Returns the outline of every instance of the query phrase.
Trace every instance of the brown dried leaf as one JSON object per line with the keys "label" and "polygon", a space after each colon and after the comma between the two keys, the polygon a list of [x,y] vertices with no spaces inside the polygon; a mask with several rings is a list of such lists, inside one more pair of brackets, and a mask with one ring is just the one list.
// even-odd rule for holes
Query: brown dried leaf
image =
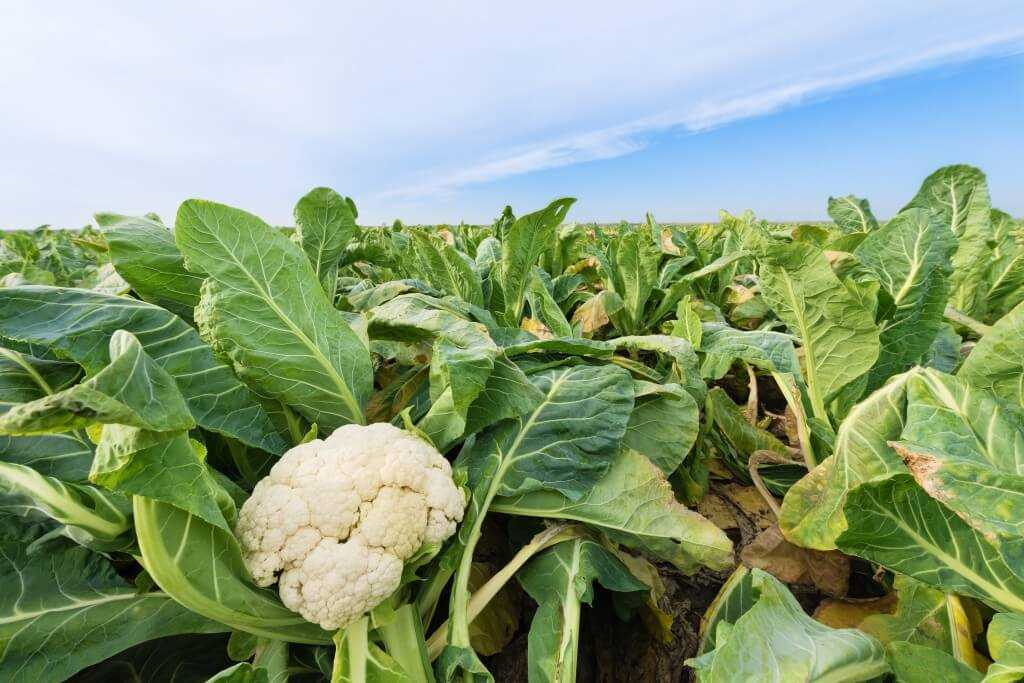
{"label": "brown dried leaf", "polygon": [[698,512],[718,527],[724,530],[735,529],[739,527],[738,523],[731,507],[719,496],[713,493],[707,493],[697,504],[697,508]]}
{"label": "brown dried leaf", "polygon": [[856,628],[866,617],[877,614],[893,614],[898,600],[894,592],[879,598],[855,601],[827,598],[822,601],[814,612],[813,617],[821,623],[832,628]]}
{"label": "brown dried leaf", "polygon": [[761,529],[767,529],[775,523],[775,516],[768,504],[755,487],[742,485],[735,483],[728,483],[717,488],[718,492],[739,508],[749,519]]}
{"label": "brown dried leaf", "polygon": [[787,583],[813,585],[827,595],[834,597],[844,597],[848,591],[850,572],[850,562],[848,557],[837,551],[822,552],[799,547],[787,542],[776,524],[764,531],[741,552],[741,560],[746,566],[761,569],[770,573],[780,580]]}
{"label": "brown dried leaf", "polygon": [[521,323],[521,329],[530,333],[540,339],[553,339],[554,336],[550,329],[541,321],[530,317],[524,317]]}

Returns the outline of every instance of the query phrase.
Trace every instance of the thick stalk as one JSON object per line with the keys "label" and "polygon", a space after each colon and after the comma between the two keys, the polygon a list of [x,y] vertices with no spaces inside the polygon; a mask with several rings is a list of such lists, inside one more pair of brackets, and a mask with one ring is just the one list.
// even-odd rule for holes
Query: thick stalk
{"label": "thick stalk", "polygon": [[[510,561],[475,592],[467,603],[467,626],[477,617],[495,596],[530,558],[543,550],[563,541],[578,537],[582,534],[582,528],[574,525],[557,525],[540,532],[526,545],[522,547]],[[447,641],[449,622],[445,621],[431,636],[427,644],[428,660],[433,661],[441,654]]]}
{"label": "thick stalk", "polygon": [[[796,421],[799,442],[805,464],[808,470],[814,469],[817,464],[813,451],[810,432],[801,400],[801,393],[790,375],[784,376],[777,372],[771,373],[784,397]],[[827,413],[824,418],[827,423]]]}
{"label": "thick stalk", "polygon": [[377,631],[388,653],[401,667],[412,683],[433,683],[434,679],[432,670],[427,659],[427,651],[425,646],[423,628],[414,605],[407,603],[398,608],[387,622],[379,627]]}
{"label": "thick stalk", "polygon": [[332,670],[331,683],[366,683],[366,674],[368,658],[368,617],[363,616],[343,630],[339,630],[333,638],[336,650]]}
{"label": "thick stalk", "polygon": [[947,306],[944,312],[944,317],[948,320],[971,330],[981,337],[990,332],[992,327],[981,322],[973,318],[951,306]]}

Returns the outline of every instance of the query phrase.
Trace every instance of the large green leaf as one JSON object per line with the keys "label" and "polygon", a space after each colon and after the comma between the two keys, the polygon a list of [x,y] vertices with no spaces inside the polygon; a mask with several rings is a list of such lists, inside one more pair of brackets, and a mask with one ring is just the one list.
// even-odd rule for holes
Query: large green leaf
{"label": "large green leaf", "polygon": [[859,261],[873,273],[891,300],[891,309],[886,312],[886,320],[880,336],[881,347],[878,359],[869,372],[867,390],[871,391],[880,386],[891,376],[904,371],[919,361],[931,345],[943,323],[947,297],[949,289],[947,280],[950,270],[950,255],[956,247],[956,239],[936,215],[924,209],[909,209],[902,212],[866,238],[854,252]]}
{"label": "large green leaf", "polygon": [[556,545],[534,558],[516,576],[527,592],[538,604],[529,632],[528,661],[530,681],[538,683],[575,683],[582,604],[592,604],[595,580],[610,591],[649,593],[649,587],[634,577],[626,566],[613,554],[593,541],[577,538]]}
{"label": "large green leaf", "polygon": [[897,641],[888,646],[888,658],[896,680],[902,683],[933,683],[937,681],[956,681],[960,683],[976,683],[983,678],[981,673],[940,650],[904,641]]}
{"label": "large green leaf", "polygon": [[988,292],[985,296],[987,307],[987,319],[997,318],[1024,300],[1024,246],[1020,243],[1021,229],[1018,223],[1007,213],[993,209],[990,214],[994,244],[991,263],[987,275]]}
{"label": "large green leaf", "polygon": [[199,292],[203,279],[202,275],[188,272],[185,268],[183,258],[176,245],[171,231],[157,220],[149,217],[132,217],[109,213],[95,214],[95,221],[102,231],[109,250],[110,258],[120,276],[130,284],[132,289],[140,298],[165,308],[178,315],[190,319],[199,300]]}
{"label": "large green leaf", "polygon": [[349,243],[358,231],[354,202],[349,198],[343,197],[330,188],[318,187],[310,191],[299,200],[294,210],[296,238],[309,259],[315,274],[329,298],[333,298],[339,261]]}
{"label": "large green leaf", "polygon": [[986,683],[1012,683],[1024,679],[1024,618],[1020,614],[995,614],[990,624],[987,637],[990,653],[994,660],[985,677]]}
{"label": "large green leaf", "polygon": [[[82,430],[64,433],[27,436],[0,436],[0,453],[4,462],[30,466],[42,474],[68,482],[82,482],[86,479],[93,455],[93,445]],[[13,406],[39,399],[72,386],[80,379],[82,372],[78,364],[42,359],[0,346],[0,416]]]}
{"label": "large green leaf", "polygon": [[917,372],[911,371],[892,379],[851,410],[839,428],[833,455],[823,461],[789,490],[783,501],[779,524],[786,538],[797,545],[818,550],[835,550],[836,537],[847,527],[842,506],[849,491],[865,482],[882,480],[907,470],[898,456],[887,443],[899,438],[903,430],[908,380]]}
{"label": "large green leaf", "polygon": [[233,504],[229,495],[217,481],[213,472],[205,463],[205,451],[184,432],[155,433],[120,425],[108,425],[104,428],[90,475],[90,480],[111,490],[128,495],[142,495],[175,505],[228,532],[234,519]]}
{"label": "large green leaf", "polygon": [[76,683],[109,683],[113,681],[130,681],[150,683],[189,683],[203,680],[232,664],[226,653],[228,638],[225,634],[192,634],[188,635],[162,637],[137,645],[104,660],[78,673],[75,679]]}
{"label": "large green leaf", "polygon": [[103,557],[58,538],[29,554],[28,550],[38,531],[35,527],[18,525],[0,516],[0,580],[6,588],[0,592],[0,678],[11,681],[25,680],[62,681],[80,670],[141,642],[160,637],[186,633],[211,633],[225,631],[228,627],[208,620],[182,607],[167,594],[157,590],[141,589],[126,582]]}
{"label": "large green leaf", "polygon": [[879,331],[871,315],[834,275],[823,253],[812,245],[801,243],[774,244],[761,253],[760,271],[761,293],[768,304],[793,333],[798,337],[802,347],[806,383],[815,417],[827,421],[826,401],[847,384],[866,372],[877,360],[880,348]]}
{"label": "large green leaf", "polygon": [[63,390],[73,385],[80,379],[82,372],[78,364],[59,361],[41,359],[13,350],[0,347],[0,416],[17,404],[26,403]]}
{"label": "large green leaf", "polygon": [[701,655],[714,649],[717,645],[716,632],[719,623],[733,624],[756,603],[759,596],[759,585],[755,588],[752,570],[741,564],[736,567],[723,584],[715,598],[702,616],[700,624],[700,640],[696,654]]}
{"label": "large green leaf", "polygon": [[720,323],[702,323],[700,350],[706,354],[728,359],[727,365],[731,365],[734,359],[739,359],[751,365],[765,370],[791,374],[800,379],[801,373],[791,337],[782,333],[765,330],[739,330]]}
{"label": "large green leaf", "polygon": [[472,446],[461,454],[458,462],[468,468],[471,483],[481,482],[493,464],[499,464],[492,481],[492,494],[505,496],[548,488],[559,492],[573,500],[579,500],[609,469],[623,437],[634,405],[632,382],[627,372],[613,365],[558,368],[533,375],[531,379],[545,397],[534,410],[521,418],[505,421],[478,435]]}
{"label": "large green leaf", "polygon": [[932,370],[926,370],[909,381],[906,424],[899,442],[891,443],[907,465],[911,473],[926,492],[958,515],[1000,549],[1010,567],[1024,580],[1024,420],[1018,412],[1005,409],[999,401],[957,379]]}
{"label": "large green leaf", "polygon": [[1024,303],[1021,303],[997,321],[990,331],[982,337],[958,370],[957,375],[973,386],[990,392],[1010,405],[1024,410],[1024,335]]}
{"label": "large green leaf", "polygon": [[658,272],[661,256],[660,244],[644,225],[639,229],[630,231],[623,235],[614,243],[613,262],[616,272],[618,285],[615,290],[623,300],[623,312],[628,320],[628,329],[623,331],[636,334],[645,328],[644,314],[647,303],[658,282]]}
{"label": "large green leaf", "polygon": [[460,670],[486,679],[485,670],[472,652],[468,624],[468,586],[475,547],[479,540],[483,522],[496,496],[509,496],[544,490],[558,492],[573,502],[581,500],[608,471],[618,451],[634,406],[632,381],[628,372],[613,365],[579,366],[553,368],[534,374],[531,379],[544,396],[538,406],[523,416],[501,422],[480,433],[460,454],[455,467],[467,471],[472,493],[452,554],[461,553],[451,595],[451,625],[448,642],[438,666],[449,678]]}
{"label": "large green leaf", "polygon": [[635,406],[623,441],[624,445],[643,454],[667,476],[671,475],[681,464],[695,443],[699,428],[699,408],[693,397],[677,384],[655,384],[639,380],[634,383]]}
{"label": "large green leaf", "polygon": [[483,306],[484,300],[481,280],[472,263],[452,246],[444,243],[436,235],[430,234],[425,230],[415,230],[410,232],[411,248],[407,256],[408,264],[417,277],[446,294],[459,297],[472,305]]}
{"label": "large green leaf", "polygon": [[893,585],[899,600],[894,614],[872,614],[859,623],[858,628],[878,638],[883,644],[888,645],[898,642],[906,642],[937,649],[951,656],[957,661],[973,666],[975,657],[973,640],[968,617],[960,597],[928,586],[902,574],[896,574]]}
{"label": "large green leaf", "polygon": [[174,233],[188,268],[208,275],[196,312],[196,320],[205,337],[221,355],[230,359],[238,375],[261,393],[276,398],[328,432],[346,423],[364,423],[363,406],[373,386],[372,368],[367,348],[327,297],[306,255],[293,242],[252,214],[220,204],[201,200],[188,200],[179,207]]}
{"label": "large green leaf", "polygon": [[125,496],[85,484],[63,481],[55,477],[44,475],[26,465],[0,461],[0,491],[3,495],[0,507],[4,511],[24,516],[34,512],[51,519],[64,527],[70,537],[83,544],[101,549],[123,549],[129,542],[123,536],[131,529],[130,502]]}
{"label": "large green leaf", "polygon": [[[370,311],[368,331],[373,339],[413,342],[432,342],[430,366],[430,408],[418,425],[443,451],[465,433],[471,408],[485,390],[495,366],[499,351],[484,325],[467,320],[461,315],[447,307],[445,301],[419,294],[400,295]],[[513,392],[503,408],[493,403],[501,398],[494,393],[502,378],[497,378],[492,385],[492,393],[486,397],[487,403],[473,412],[474,427],[483,427],[481,418],[490,413],[497,412],[506,418],[523,414],[513,404],[522,392]],[[510,380],[515,376],[506,366],[503,379]]]}
{"label": "large green leaf", "polygon": [[135,335],[148,355],[174,378],[195,420],[200,426],[273,453],[284,452],[286,445],[255,395],[233,375],[228,366],[215,359],[211,350],[188,324],[162,308],[141,301],[75,289],[32,286],[0,290],[0,336],[52,348],[57,354],[75,361],[91,374],[96,374],[110,363],[109,342],[115,331],[123,329]]}
{"label": "large green leaf", "polygon": [[532,317],[540,321],[557,337],[573,337],[573,330],[545,283],[545,276],[539,268],[535,268],[526,293]]}
{"label": "large green leaf", "polygon": [[128,425],[158,431],[187,430],[196,424],[172,377],[147,355],[136,337],[128,332],[119,329],[110,338],[110,364],[84,382],[27,403],[16,405],[0,417],[0,433],[11,435],[31,435],[80,429],[95,423]]}
{"label": "large green leaf", "polygon": [[137,495],[133,499],[135,526],[142,564],[157,585],[177,602],[191,611],[236,629],[275,640],[314,644],[330,644],[330,634],[283,606],[273,591],[258,588],[252,583],[243,561],[240,548],[233,535],[173,505]]}
{"label": "large green leaf", "polygon": [[843,233],[869,232],[878,228],[878,223],[871,211],[868,200],[851,195],[841,197],[829,197],[827,210],[829,215]]}
{"label": "large green leaf", "polygon": [[978,598],[1000,609],[1024,612],[1024,582],[1016,576],[991,543],[953,512],[926,494],[909,474],[899,474],[880,482],[863,484],[847,494],[844,512],[848,527],[836,540],[837,547],[845,553],[859,556],[940,589]]}
{"label": "large green leaf", "polygon": [[562,198],[554,201],[542,210],[519,217],[507,228],[502,236],[501,260],[491,272],[490,279],[491,284],[489,307],[499,322],[508,327],[518,327],[524,304],[525,294],[533,269],[540,257],[552,244],[557,226],[563,221],[569,209],[575,200],[571,198]]}
{"label": "large green leaf", "polygon": [[491,506],[492,511],[514,515],[571,520],[585,523],[625,546],[642,551],[671,563],[680,571],[691,573],[703,565],[720,571],[733,565],[732,544],[724,532],[702,516],[677,502],[670,486],[661,471],[642,455],[625,448],[616,458],[610,470],[578,500],[573,500],[552,490],[539,490],[518,495],[495,498]]}
{"label": "large green leaf", "polygon": [[952,259],[951,291],[950,302],[956,308],[970,315],[978,316],[985,311],[986,274],[990,261],[992,230],[989,195],[985,175],[976,168],[964,165],[955,165],[941,168],[926,178],[917,194],[904,209],[919,208],[934,213],[958,240],[958,247]]}
{"label": "large green leaf", "polygon": [[719,622],[715,649],[686,662],[695,669],[701,683],[744,681],[754,682],[799,681],[836,681],[851,682],[872,680],[888,671],[884,649],[878,641],[863,632],[852,629],[832,629],[807,616],[800,605],[783,584],[767,573],[754,569],[751,583],[758,594],[756,603],[733,623]]}

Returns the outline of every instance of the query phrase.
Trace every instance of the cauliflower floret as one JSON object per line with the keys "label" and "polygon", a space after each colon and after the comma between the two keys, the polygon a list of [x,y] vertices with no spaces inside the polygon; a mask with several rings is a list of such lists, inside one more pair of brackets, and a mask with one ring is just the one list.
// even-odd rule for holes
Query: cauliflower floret
{"label": "cauliflower floret", "polygon": [[241,508],[235,530],[241,544],[244,560],[257,585],[269,586],[279,579],[280,596],[286,606],[328,630],[343,627],[387,598],[400,584],[404,562],[427,544],[439,544],[452,535],[463,516],[465,496],[452,480],[450,464],[436,449],[418,437],[384,422],[367,426],[349,425],[338,428],[327,439],[310,441],[286,451]]}

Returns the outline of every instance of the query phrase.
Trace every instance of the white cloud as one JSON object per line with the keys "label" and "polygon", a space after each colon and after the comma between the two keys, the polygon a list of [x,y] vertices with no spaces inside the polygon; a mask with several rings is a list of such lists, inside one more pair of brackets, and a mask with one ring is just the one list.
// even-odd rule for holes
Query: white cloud
{"label": "white cloud", "polygon": [[876,62],[826,76],[810,78],[729,98],[704,100],[681,112],[668,112],[603,129],[540,143],[532,147],[511,151],[494,159],[446,174],[433,172],[430,181],[382,192],[381,198],[413,198],[450,193],[468,185],[489,182],[537,171],[627,155],[645,149],[652,134],[677,129],[692,133],[703,132],[735,121],[768,114],[810,101],[815,101],[857,86],[931,67],[997,53],[1010,53],[1024,50],[1024,31],[1009,31],[965,41],[943,45],[899,58],[883,56]]}
{"label": "white cloud", "polygon": [[368,221],[392,217],[402,208],[440,206],[444,193],[529,172],[629,154],[645,147],[653,134],[670,129],[694,132],[813,99],[866,82],[993,49],[1024,36],[1024,7],[1016,0],[975,3],[865,0],[840,4],[792,0],[767,4],[728,0],[716,3],[639,0],[628,5],[601,0],[392,3],[189,1],[164,4],[126,2],[48,3],[14,0],[5,4],[0,30],[0,226],[28,226],[44,222],[80,225],[95,209],[171,213],[182,198],[200,195],[244,206],[273,221],[286,221],[294,199],[313,184],[329,184],[357,198]]}

